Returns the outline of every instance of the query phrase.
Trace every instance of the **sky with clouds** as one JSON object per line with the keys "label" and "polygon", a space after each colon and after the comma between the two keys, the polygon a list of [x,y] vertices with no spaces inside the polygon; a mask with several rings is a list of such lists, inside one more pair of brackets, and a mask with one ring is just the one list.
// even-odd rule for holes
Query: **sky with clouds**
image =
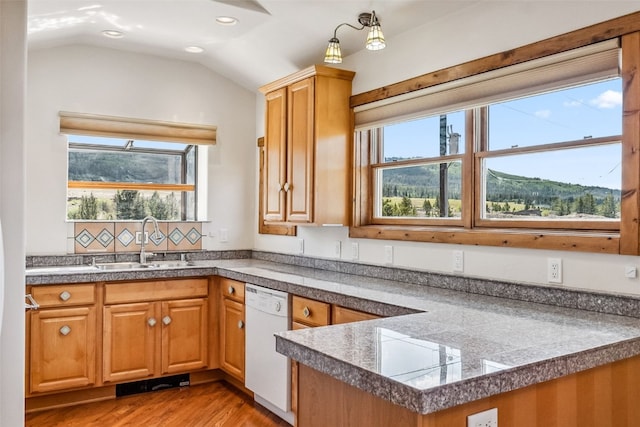
{"label": "sky with clouds", "polygon": [[[495,149],[528,146],[622,134],[622,91],[620,78],[598,83],[516,100],[490,106],[490,148]],[[585,185],[594,185],[620,190],[621,182],[621,150],[619,145],[607,145],[590,148],[555,151],[544,154],[532,154],[504,157],[488,160],[487,167],[511,174]],[[439,116],[398,125],[385,127],[385,157],[437,156],[439,152]],[[453,132],[464,133],[464,117],[462,112],[447,115],[447,124],[453,127]]]}

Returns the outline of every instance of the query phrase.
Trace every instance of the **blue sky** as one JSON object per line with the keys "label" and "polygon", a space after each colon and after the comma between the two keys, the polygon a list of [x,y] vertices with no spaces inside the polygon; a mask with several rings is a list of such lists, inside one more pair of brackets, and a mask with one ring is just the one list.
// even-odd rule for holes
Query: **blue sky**
{"label": "blue sky", "polygon": [[[622,134],[622,99],[621,78],[494,105],[490,109],[490,148],[495,149],[518,147]],[[489,160],[487,167],[512,174],[584,185],[595,185],[620,190],[621,182],[621,155],[620,146],[616,144],[585,149],[556,151],[548,153],[503,157]],[[385,127],[385,157],[430,157],[439,155],[439,116]],[[453,131],[464,135],[463,112],[448,114],[447,120],[449,125],[453,125]]]}

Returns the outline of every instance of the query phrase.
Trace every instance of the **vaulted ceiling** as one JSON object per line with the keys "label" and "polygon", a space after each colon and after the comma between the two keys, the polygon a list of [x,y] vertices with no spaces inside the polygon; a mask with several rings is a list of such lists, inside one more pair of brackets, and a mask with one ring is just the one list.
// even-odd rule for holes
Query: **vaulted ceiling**
{"label": "vaulted ceiling", "polygon": [[[28,0],[28,40],[30,50],[79,43],[147,53],[198,62],[252,90],[263,84],[310,65],[322,62],[327,43],[337,25],[344,22],[356,25],[359,13],[375,11],[381,22],[385,36],[389,42],[405,31],[440,20],[482,0],[261,0],[162,0]],[[366,33],[343,27],[338,33],[344,57],[363,48]],[[215,20],[221,16],[231,16],[239,21],[234,25],[220,25]],[[116,30],[122,33],[121,38],[108,38],[101,33],[105,30]],[[202,53],[190,53],[183,50],[191,45],[205,49]]]}

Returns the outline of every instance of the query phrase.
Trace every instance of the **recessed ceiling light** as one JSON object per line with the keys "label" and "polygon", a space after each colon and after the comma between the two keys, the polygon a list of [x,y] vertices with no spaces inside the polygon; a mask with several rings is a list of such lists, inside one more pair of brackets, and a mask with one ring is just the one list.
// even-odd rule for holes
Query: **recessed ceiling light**
{"label": "recessed ceiling light", "polygon": [[204,49],[202,47],[196,46],[190,46],[183,49],[186,50],[184,51],[191,53],[200,53],[204,52]]}
{"label": "recessed ceiling light", "polygon": [[105,30],[101,33],[105,36],[111,38],[121,38],[125,35],[120,31],[116,30]]}
{"label": "recessed ceiling light", "polygon": [[227,25],[229,26],[234,25],[238,23],[238,19],[230,16],[220,16],[216,17],[216,22],[222,25]]}

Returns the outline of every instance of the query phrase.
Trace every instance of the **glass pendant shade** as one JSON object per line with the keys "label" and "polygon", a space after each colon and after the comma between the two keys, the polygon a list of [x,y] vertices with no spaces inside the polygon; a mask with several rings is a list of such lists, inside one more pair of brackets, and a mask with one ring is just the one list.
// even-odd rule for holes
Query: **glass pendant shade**
{"label": "glass pendant shade", "polygon": [[329,44],[326,51],[325,55],[324,62],[327,63],[337,64],[342,63],[342,57],[339,40],[334,37],[329,40]]}
{"label": "glass pendant shade", "polygon": [[380,50],[385,48],[386,44],[380,25],[376,21],[376,25],[372,25],[368,33],[366,44],[366,49],[371,50]]}

